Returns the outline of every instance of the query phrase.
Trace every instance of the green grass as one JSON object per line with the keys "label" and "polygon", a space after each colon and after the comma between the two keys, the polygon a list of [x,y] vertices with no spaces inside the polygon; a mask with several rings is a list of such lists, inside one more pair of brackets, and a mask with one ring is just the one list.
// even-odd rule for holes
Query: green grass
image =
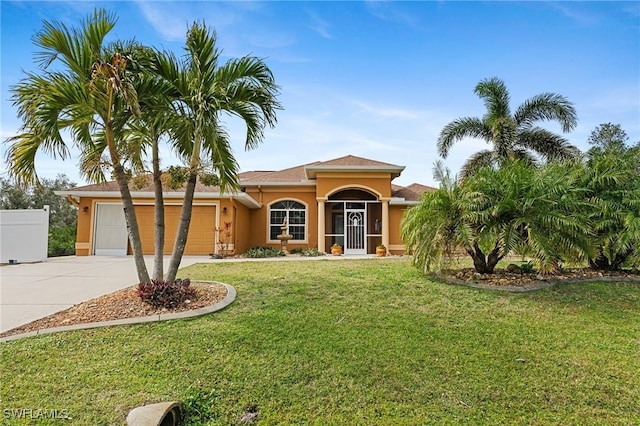
{"label": "green grass", "polygon": [[[235,424],[244,411],[257,407],[260,424],[305,424],[328,425],[359,424],[404,425],[427,424],[640,424],[640,285],[629,283],[598,283],[563,285],[535,293],[509,294],[441,284],[419,274],[405,259],[197,264],[184,270],[181,276],[227,282],[238,289],[238,299],[223,312],[196,319],[48,335],[0,344],[2,359],[2,409],[27,408],[65,409],[77,425],[123,424],[128,410],[141,404],[176,399],[188,402],[192,412],[199,411],[203,420],[191,424]],[[63,424],[62,420],[15,422],[10,424]]]}

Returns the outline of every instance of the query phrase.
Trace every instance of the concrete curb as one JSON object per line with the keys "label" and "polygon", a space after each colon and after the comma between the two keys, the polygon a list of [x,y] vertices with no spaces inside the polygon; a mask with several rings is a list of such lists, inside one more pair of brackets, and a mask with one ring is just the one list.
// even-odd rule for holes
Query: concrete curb
{"label": "concrete curb", "polygon": [[15,340],[33,336],[49,334],[67,331],[80,330],[121,325],[127,325],[190,318],[204,315],[222,310],[234,301],[237,295],[235,288],[229,285],[224,283],[205,281],[198,281],[200,282],[214,284],[222,284],[227,290],[227,294],[224,299],[212,305],[197,309],[182,312],[166,314],[161,314],[143,317],[138,317],[98,322],[78,324],[66,326],[43,329],[0,338],[0,342]]}
{"label": "concrete curb", "polygon": [[613,277],[609,276],[582,278],[576,278],[561,280],[555,280],[543,281],[537,284],[521,286],[496,286],[470,282],[451,277],[441,274],[434,274],[434,277],[443,282],[450,285],[454,285],[470,287],[479,289],[501,291],[515,293],[522,293],[540,290],[550,288],[562,284],[584,283],[591,282],[623,282],[640,283],[640,278],[628,277]]}

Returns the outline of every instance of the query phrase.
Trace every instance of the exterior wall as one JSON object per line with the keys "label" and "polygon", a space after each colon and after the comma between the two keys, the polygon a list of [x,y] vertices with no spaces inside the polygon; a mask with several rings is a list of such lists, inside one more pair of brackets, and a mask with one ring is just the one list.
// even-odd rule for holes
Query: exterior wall
{"label": "exterior wall", "polygon": [[296,242],[290,241],[288,245],[289,250],[296,248],[313,248],[318,246],[317,237],[317,205],[315,187],[305,186],[295,186],[297,187],[267,188],[248,188],[247,193],[262,204],[261,209],[250,211],[251,233],[249,241],[249,248],[255,246],[267,246],[275,248],[280,248],[280,241],[269,241],[268,227],[269,215],[269,206],[277,201],[284,200],[292,200],[300,202],[307,207],[306,241],[302,242]]}
{"label": "exterior wall", "polygon": [[397,206],[391,205],[389,208],[389,225],[390,239],[388,251],[393,254],[404,254],[406,251],[406,246],[400,236],[402,218],[408,206]]}
{"label": "exterior wall", "polygon": [[[237,202],[233,202],[230,212],[233,221],[234,247],[234,254],[239,254],[244,253],[251,248],[251,236],[253,233],[253,227],[250,219],[251,217],[251,210],[245,206]],[[221,221],[224,221],[225,216],[223,214]]]}
{"label": "exterior wall", "polygon": [[93,208],[94,208],[93,199],[81,198],[78,207],[78,214],[77,231],[75,249],[76,256],[86,256],[91,254],[91,244],[93,216],[94,213]]}
{"label": "exterior wall", "polygon": [[367,188],[383,198],[387,198],[391,196],[391,177],[389,173],[324,173],[317,173],[317,193],[319,198],[325,198],[338,190],[346,187],[367,189]]}

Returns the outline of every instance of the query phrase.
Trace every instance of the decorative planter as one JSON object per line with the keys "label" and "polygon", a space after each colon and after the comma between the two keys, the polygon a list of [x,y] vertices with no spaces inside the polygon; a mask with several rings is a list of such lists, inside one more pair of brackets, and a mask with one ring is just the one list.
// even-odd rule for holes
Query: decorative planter
{"label": "decorative planter", "polygon": [[331,249],[331,254],[335,256],[338,256],[342,254],[342,247],[340,246],[332,246]]}
{"label": "decorative planter", "polygon": [[385,247],[377,247],[376,250],[376,256],[378,257],[382,257],[386,256],[387,252]]}

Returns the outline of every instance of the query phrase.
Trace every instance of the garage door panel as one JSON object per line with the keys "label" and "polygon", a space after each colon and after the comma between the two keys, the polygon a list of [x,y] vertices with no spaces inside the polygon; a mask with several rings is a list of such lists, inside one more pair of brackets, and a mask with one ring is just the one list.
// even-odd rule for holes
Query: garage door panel
{"label": "garage door panel", "polygon": [[[184,254],[189,255],[206,255],[212,252],[214,248],[215,226],[215,206],[193,206],[192,217]],[[135,207],[140,229],[143,251],[144,254],[154,254],[154,234],[155,230],[154,221],[154,206],[149,205],[145,206],[140,205]],[[164,254],[171,255],[180,219],[181,210],[182,206],[174,205],[165,205],[165,235]]]}
{"label": "garage door panel", "polygon": [[122,204],[108,204],[97,204],[96,223],[94,233],[94,255],[107,255],[122,256],[126,255],[128,238],[125,219]]}

